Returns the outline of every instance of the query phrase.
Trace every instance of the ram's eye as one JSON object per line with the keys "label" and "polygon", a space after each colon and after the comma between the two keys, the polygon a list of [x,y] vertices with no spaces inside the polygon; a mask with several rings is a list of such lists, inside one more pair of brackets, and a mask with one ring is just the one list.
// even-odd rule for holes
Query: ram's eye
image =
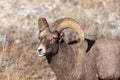
{"label": "ram's eye", "polygon": [[57,40],[54,38],[50,40],[50,43],[53,43]]}
{"label": "ram's eye", "polygon": [[41,37],[38,37],[39,41],[40,43],[42,39],[41,38]]}
{"label": "ram's eye", "polygon": [[37,38],[40,39],[40,37]]}
{"label": "ram's eye", "polygon": [[57,37],[53,37],[54,40],[57,40],[59,38]]}

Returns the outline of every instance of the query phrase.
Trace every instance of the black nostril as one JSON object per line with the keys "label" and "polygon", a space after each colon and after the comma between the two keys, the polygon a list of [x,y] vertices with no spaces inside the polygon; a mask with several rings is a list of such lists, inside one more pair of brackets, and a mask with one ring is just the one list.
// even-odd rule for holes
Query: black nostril
{"label": "black nostril", "polygon": [[40,52],[44,49],[38,49],[38,52]]}

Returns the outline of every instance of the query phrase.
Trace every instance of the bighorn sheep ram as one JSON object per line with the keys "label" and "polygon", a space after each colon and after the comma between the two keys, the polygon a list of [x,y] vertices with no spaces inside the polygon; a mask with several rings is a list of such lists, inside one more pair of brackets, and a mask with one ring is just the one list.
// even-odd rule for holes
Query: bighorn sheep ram
{"label": "bighorn sheep ram", "polygon": [[[50,66],[54,72],[57,78],[57,80],[119,80],[120,76],[120,42],[119,40],[115,40],[101,39],[97,40],[91,45],[88,44],[88,40],[84,38],[84,33],[80,26],[78,22],[73,19],[69,18],[63,18],[56,21],[49,27],[49,26],[45,18],[40,18],[38,21],[40,31],[39,34],[39,40],[40,40],[38,49],[37,49],[39,57],[40,56],[46,56],[48,62]],[[71,44],[67,44],[64,40],[62,30],[67,29],[67,28],[71,28],[74,30],[76,30],[79,35],[80,40],[76,40],[76,43]],[[50,27],[54,29],[50,31]],[[90,47],[88,46],[92,46]],[[88,47],[89,49],[88,51]]]}

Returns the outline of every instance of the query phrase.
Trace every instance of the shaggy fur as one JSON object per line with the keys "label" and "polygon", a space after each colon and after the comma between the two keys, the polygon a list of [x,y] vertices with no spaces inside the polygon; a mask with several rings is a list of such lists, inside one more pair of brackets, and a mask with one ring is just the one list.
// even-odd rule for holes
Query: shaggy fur
{"label": "shaggy fur", "polygon": [[[45,29],[39,33],[40,43],[38,43],[44,47],[42,49],[38,48],[38,54],[41,55],[41,54],[45,56],[46,56],[48,62],[50,66],[54,72],[57,78],[57,80],[119,80],[120,76],[120,40],[114,40],[116,39],[111,40],[105,39],[101,39],[94,41],[89,40],[87,39],[83,41],[81,46],[77,40],[75,43],[69,44],[65,43],[64,39],[63,41],[60,35],[60,32],[56,31],[51,32],[49,28],[47,27],[46,26],[47,22],[41,25],[43,26],[45,25]],[[46,52],[41,52],[39,51],[43,49],[45,49]]]}

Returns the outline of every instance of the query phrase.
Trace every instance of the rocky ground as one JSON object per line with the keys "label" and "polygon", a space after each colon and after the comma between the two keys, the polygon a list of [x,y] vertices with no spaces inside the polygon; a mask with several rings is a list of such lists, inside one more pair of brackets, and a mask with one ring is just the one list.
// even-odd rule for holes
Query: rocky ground
{"label": "rocky ground", "polygon": [[38,27],[37,21],[39,17],[44,17],[48,20],[49,24],[60,18],[66,17],[70,17],[73,18],[78,21],[81,25],[85,32],[85,37],[88,38],[92,39],[107,38],[119,38],[120,40],[120,0],[0,0],[0,80],[56,80],[55,76],[51,69],[49,67],[45,59],[45,57],[38,57],[36,53],[38,38],[37,40],[38,29],[37,25]]}

